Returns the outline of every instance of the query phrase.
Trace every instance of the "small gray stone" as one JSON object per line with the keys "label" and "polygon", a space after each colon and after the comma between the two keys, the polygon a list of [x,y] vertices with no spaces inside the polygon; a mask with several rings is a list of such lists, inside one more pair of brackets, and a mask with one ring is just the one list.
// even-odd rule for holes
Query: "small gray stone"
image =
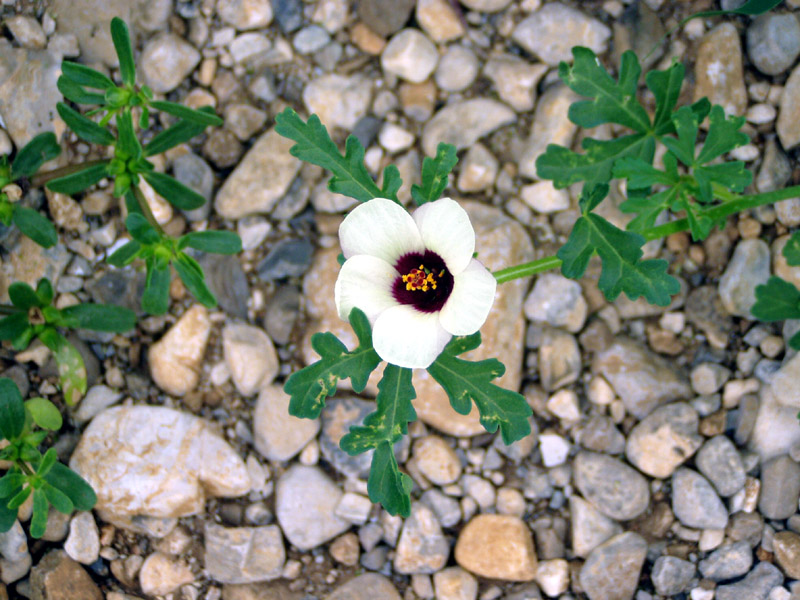
{"label": "small gray stone", "polygon": [[800,141],[800,119],[797,119],[796,108],[800,103],[800,64],[793,69],[784,86],[780,101],[780,108],[776,125],[776,130],[782,146],[787,151],[793,149]]}
{"label": "small gray stone", "polygon": [[295,546],[302,551],[308,551],[334,538],[348,529],[351,524],[335,515],[335,510],[344,492],[317,467],[295,465],[285,472],[278,480],[276,494],[276,516],[285,536]]}
{"label": "small gray stone", "polygon": [[217,299],[220,308],[230,316],[243,319],[247,319],[247,304],[250,294],[250,290],[247,278],[242,268],[240,260],[235,255],[221,255],[209,253],[205,253],[198,259],[205,274],[207,285]]}
{"label": "small gray stone", "polygon": [[679,468],[672,477],[672,506],[674,514],[684,526],[699,529],[724,529],[728,522],[728,513],[724,505],[708,480],[696,472],[687,468]]}
{"label": "small gray stone", "polygon": [[[309,112],[316,113],[324,125],[330,127],[338,127],[350,132],[364,115],[368,112],[371,97],[372,83],[368,78],[358,74],[347,77],[336,74],[326,74],[312,80],[304,88],[302,94],[303,101]],[[294,145],[290,140],[288,146]]]}
{"label": "small gray stone", "polygon": [[638,533],[626,532],[612,538],[595,548],[589,555],[580,572],[580,584],[590,600],[632,600],[638,584],[639,576],[647,554],[647,543]]}
{"label": "small gray stone", "polygon": [[436,488],[425,491],[419,500],[433,510],[440,524],[445,527],[453,527],[458,524],[461,519],[462,515],[461,509],[458,501],[451,497],[446,495]]}
{"label": "small gray stone", "polygon": [[264,322],[264,326],[271,339],[277,344],[287,344],[290,338],[300,310],[300,293],[298,287],[291,285],[280,285],[275,294],[268,302]]}
{"label": "small gray stone", "polygon": [[467,148],[483,137],[499,128],[516,121],[516,114],[504,104],[488,98],[476,98],[469,100],[448,104],[438,111],[426,124],[423,130],[422,141],[422,147],[426,155],[434,157],[438,143],[443,142],[453,144],[458,149]]}
{"label": "small gray stone", "polygon": [[440,525],[431,509],[419,502],[414,502],[411,507],[411,514],[405,521],[397,546],[394,562],[394,569],[398,572],[404,574],[424,573],[428,574],[438,572],[446,563],[450,551],[448,539],[443,535]]}
{"label": "small gray stone", "polygon": [[93,386],[89,389],[79,405],[73,416],[80,423],[84,423],[90,420],[99,413],[120,401],[124,393],[115,391],[107,386],[101,384]]}
{"label": "small gray stone", "polygon": [[[771,138],[766,142],[761,166],[755,179],[755,184],[759,192],[766,192],[775,190],[781,188],[788,182],[791,177],[792,171],[792,165],[786,154],[782,151],[777,143],[775,138]],[[776,204],[776,213],[779,207]]]}
{"label": "small gray stone", "polygon": [[329,43],[331,39],[330,35],[324,28],[317,25],[311,25],[304,28],[297,33],[293,40],[293,45],[299,54],[311,54],[321,49]]}
{"label": "small gray stone", "polygon": [[526,317],[530,320],[544,322],[553,327],[562,327],[572,333],[578,332],[583,326],[587,313],[587,305],[582,293],[581,284],[555,273],[545,273],[537,278],[535,285],[525,301],[524,309]]}
{"label": "small gray stone", "polygon": [[449,47],[439,61],[435,74],[435,80],[440,89],[450,92],[457,92],[467,89],[474,81],[478,73],[478,59],[472,50],[462,45],[456,44]]}
{"label": "small gray stone", "polygon": [[575,485],[585,499],[592,503],[595,508],[607,516],[619,520],[630,520],[642,514],[649,504],[650,496],[647,482],[644,477],[632,468],[612,457],[592,452],[582,451],[575,457],[573,465]]}
{"label": "small gray stone", "polygon": [[726,497],[733,495],[744,487],[746,476],[740,455],[736,448],[729,438],[724,435],[718,435],[707,441],[697,453],[695,463],[700,472],[710,480],[721,496]]}
{"label": "small gray stone", "polygon": [[483,71],[484,76],[491,80],[500,98],[518,112],[526,112],[533,109],[536,101],[536,87],[547,70],[547,66],[540,63],[533,64],[519,57],[509,54],[501,54],[492,57],[487,61]]}
{"label": "small gray stone", "polygon": [[571,550],[579,557],[587,557],[593,549],[607,540],[623,532],[622,528],[618,523],[602,514],[591,505],[577,495],[571,495],[570,500]]}
{"label": "small gray stone", "polygon": [[682,373],[669,363],[632,340],[619,336],[608,348],[596,355],[592,364],[592,370],[603,375],[620,397],[627,411],[634,416],[641,419],[651,412],[659,405],[675,400],[687,398],[691,395],[691,390]]}
{"label": "small gray stone", "polygon": [[300,277],[307,271],[310,266],[314,250],[313,244],[306,238],[300,239],[286,239],[279,242],[272,247],[266,257],[259,263],[257,270],[259,278],[265,281],[270,281],[294,277]]}
{"label": "small gray stone", "polygon": [[586,449],[613,455],[620,454],[625,451],[626,440],[622,433],[618,430],[613,421],[610,417],[603,415],[594,415],[579,431],[577,439],[578,443]]}
{"label": "small gray stone", "polygon": [[631,463],[644,473],[652,477],[663,479],[668,477],[702,445],[702,437],[697,433],[699,422],[698,414],[688,403],[676,402],[656,409],[631,430],[626,444],[626,456]]}
{"label": "small gray stone", "polygon": [[686,590],[696,573],[696,566],[690,562],[674,556],[660,556],[655,562],[651,574],[651,578],[658,594],[664,596],[672,596],[680,593]]}
{"label": "small gray stone", "polygon": [[354,578],[339,586],[323,600],[401,600],[401,597],[392,583],[384,576],[374,573],[365,573]]}
{"label": "small gray stone", "polygon": [[272,5],[274,13],[274,18],[278,25],[284,33],[290,33],[300,28],[303,22],[303,5],[301,0],[272,0]]}
{"label": "small gray stone", "polygon": [[276,526],[226,528],[209,522],[205,528],[205,567],[212,579],[219,582],[229,584],[240,584],[272,580],[281,576],[285,560],[285,550],[280,528]]}
{"label": "small gray stone", "polygon": [[794,14],[789,13],[781,14],[772,13],[758,16],[747,28],[747,47],[748,57],[759,70],[768,75],[778,75],[791,68],[800,52],[800,24]]}
{"label": "small gray stone", "polygon": [[372,457],[372,451],[366,452],[352,456],[344,452],[339,445],[340,440],[349,430],[351,426],[361,424],[366,416],[375,410],[375,403],[351,397],[329,399],[321,413],[322,431],[319,441],[322,454],[335,470],[347,476],[366,477],[369,471]]}
{"label": "small gray stone", "polygon": [[64,544],[64,550],[72,559],[82,564],[89,565],[93,563],[98,559],[100,548],[99,531],[97,525],[91,512],[80,512],[73,516],[70,522],[69,534]]}
{"label": "small gray stone", "polygon": [[561,330],[548,328],[544,333],[538,354],[540,375],[542,386],[546,391],[551,391],[569,384],[577,380],[582,368],[581,356],[577,341],[574,336]]}
{"label": "small gray stone", "polygon": [[800,495],[800,466],[787,455],[782,455],[765,462],[761,469],[761,491],[758,504],[759,510],[763,516],[769,519],[785,519],[797,512]]}
{"label": "small gray stone", "polygon": [[359,18],[373,31],[379,35],[386,37],[400,30],[407,23],[416,4],[416,0],[360,0],[357,5],[357,13]]}
{"label": "small gray stone", "polygon": [[759,562],[751,572],[742,580],[734,584],[719,586],[716,590],[715,600],[766,600],[772,588],[781,584],[784,578],[779,569],[769,562]]}
{"label": "small gray stone", "polygon": [[144,48],[139,62],[144,80],[155,92],[165,93],[174,90],[191,73],[200,61],[201,55],[193,46],[175,34],[166,33],[158,35],[147,43]]}
{"label": "small gray stone", "polygon": [[703,576],[716,582],[729,580],[746,574],[750,569],[753,562],[753,554],[750,545],[747,541],[740,541],[720,547],[699,563],[699,569]]}
{"label": "small gray stone", "polygon": [[751,318],[750,310],[755,302],[755,288],[759,285],[765,284],[770,277],[770,254],[768,245],[760,239],[743,239],[737,244],[732,257],[719,281],[719,294],[723,305],[729,314],[736,316]]}
{"label": "small gray stone", "polygon": [[572,61],[571,47],[576,46],[588,47],[597,54],[605,53],[611,30],[599,21],[587,16],[582,12],[558,2],[547,4],[519,23],[512,34],[512,39],[528,51],[536,55],[550,66],[557,66],[560,61]]}

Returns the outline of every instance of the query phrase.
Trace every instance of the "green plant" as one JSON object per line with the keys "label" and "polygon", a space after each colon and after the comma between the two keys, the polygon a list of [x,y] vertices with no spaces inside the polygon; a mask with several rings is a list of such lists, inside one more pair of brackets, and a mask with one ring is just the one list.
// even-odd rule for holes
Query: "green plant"
{"label": "green plant", "polygon": [[83,360],[77,349],[58,330],[65,328],[123,333],[135,327],[136,314],[129,309],[115,305],[93,304],[77,304],[61,309],[52,306],[54,292],[51,282],[45,277],[38,282],[36,290],[24,282],[15,282],[8,288],[12,306],[0,306],[0,312],[7,315],[0,320],[0,341],[10,341],[14,350],[24,350],[35,337],[51,350],[56,361],[65,401],[72,406],[86,393],[86,372]]}
{"label": "green plant", "polygon": [[[149,158],[166,151],[202,133],[207,126],[220,125],[222,121],[209,106],[196,110],[172,102],[155,100],[149,87],[138,85],[128,28],[120,18],[113,18],[111,24],[112,39],[119,59],[122,82],[119,86],[104,74],[78,63],[64,61],[58,87],[66,99],[76,104],[95,107],[84,114],[64,103],[58,103],[57,109],[64,122],[82,139],[93,144],[113,147],[113,158],[93,161],[42,174],[32,179],[34,184],[44,184],[52,191],[70,195],[80,192],[106,178],[113,179],[113,194],[124,199],[128,214],[125,223],[133,239],[107,259],[114,266],[125,266],[137,259],[144,259],[147,275],[141,308],[152,314],[164,314],[169,306],[170,265],[199,302],[210,308],[216,307],[216,299],[206,285],[203,271],[195,259],[184,251],[187,247],[198,251],[231,254],[241,252],[241,241],[235,233],[227,231],[195,232],[176,239],[166,234],[154,217],[140,186],[142,180],[175,207],[182,210],[197,209],[207,202],[204,197],[167,174],[158,172]],[[147,144],[142,145],[136,133],[150,127],[151,110],[161,111],[177,119],[171,126],[153,136]],[[108,129],[112,119],[116,125],[115,130]],[[98,122],[89,118],[101,116]]]}
{"label": "green plant", "polygon": [[55,449],[51,447],[42,455],[38,449],[50,432],[60,430],[62,423],[61,414],[51,402],[40,397],[23,400],[15,383],[7,378],[0,378],[0,437],[8,442],[0,451],[0,459],[13,463],[0,480],[0,532],[8,531],[16,521],[18,508],[33,494],[33,513],[29,532],[35,538],[39,538],[44,534],[50,505],[60,512],[68,514],[75,510],[89,510],[95,505],[97,498],[90,485],[76,473],[58,461]]}

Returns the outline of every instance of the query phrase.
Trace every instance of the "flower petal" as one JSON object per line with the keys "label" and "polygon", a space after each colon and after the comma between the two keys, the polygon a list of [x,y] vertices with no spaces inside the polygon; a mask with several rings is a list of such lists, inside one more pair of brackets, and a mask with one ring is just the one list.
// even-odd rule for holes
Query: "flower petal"
{"label": "flower petal", "polygon": [[348,321],[351,310],[356,307],[362,310],[368,318],[370,323],[374,323],[380,313],[389,308],[398,305],[392,295],[392,284],[398,275],[394,268],[388,263],[382,259],[367,255],[357,255],[346,260],[341,269],[335,284],[334,294],[336,307],[340,317]]}
{"label": "flower petal", "polygon": [[440,322],[445,330],[454,335],[469,335],[477,331],[486,320],[495,298],[497,282],[494,276],[477,260],[472,259],[465,270],[455,276],[453,289],[447,301],[439,314]]}
{"label": "flower petal", "polygon": [[401,367],[412,368],[427,368],[439,355],[451,338],[450,334],[445,331],[440,324],[437,313],[422,313],[407,305],[400,305],[386,310],[380,314],[373,327],[373,339],[374,349],[383,360]]}
{"label": "flower petal", "polygon": [[392,265],[399,257],[408,252],[419,252],[424,250],[421,236],[413,219],[403,207],[393,201],[382,198],[376,198],[358,206],[344,219],[339,228],[340,243],[344,256],[348,259],[354,255],[363,254],[374,256],[382,259]]}
{"label": "flower petal", "polygon": [[475,233],[466,211],[456,202],[449,198],[442,198],[436,201],[424,204],[415,211],[412,216],[418,227],[425,247],[440,255],[454,276],[466,268],[473,254],[475,247]]}

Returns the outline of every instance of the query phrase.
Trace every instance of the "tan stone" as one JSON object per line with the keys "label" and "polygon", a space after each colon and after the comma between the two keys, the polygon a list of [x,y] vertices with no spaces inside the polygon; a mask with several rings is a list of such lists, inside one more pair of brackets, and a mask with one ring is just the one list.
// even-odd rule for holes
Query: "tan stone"
{"label": "tan stone", "polygon": [[284,194],[300,169],[301,162],[289,153],[289,149],[294,145],[293,141],[281,136],[271,129],[260,137],[225,181],[215,198],[215,209],[223,218],[236,219],[252,214],[269,212]]}
{"label": "tan stone", "polygon": [[194,576],[190,568],[185,562],[170,557],[159,552],[155,552],[146,558],[139,574],[140,585],[144,593],[148,595],[165,595],[177,589],[182,585],[194,582]]}
{"label": "tan stone", "polygon": [[783,531],[774,535],[773,546],[776,560],[787,576],[793,579],[800,579],[800,536],[793,532],[789,531]]}
{"label": "tan stone", "polygon": [[473,518],[464,528],[459,536],[455,549],[455,559],[460,566],[477,575],[489,578],[510,581],[533,581],[537,573],[537,559],[531,532],[521,519],[507,515],[482,514]]}
{"label": "tan stone", "polygon": [[461,465],[458,457],[453,449],[441,438],[437,436],[427,436],[415,442],[413,451],[417,466],[422,474],[435,485],[445,485],[455,482],[461,474]]}
{"label": "tan stone", "polygon": [[727,115],[743,115],[746,111],[748,100],[743,74],[742,55],[739,33],[732,23],[723,23],[710,31],[704,36],[698,48],[695,69],[696,82],[694,92],[695,101],[707,96],[712,105],[718,104],[722,105]]}
{"label": "tan stone", "polygon": [[800,120],[797,115],[798,99],[800,99],[800,64],[791,73],[785,84],[780,103],[780,110],[776,124],[776,130],[781,142],[782,146],[787,150],[794,148],[800,141]]}
{"label": "tan stone", "polygon": [[254,410],[253,425],[256,449],[265,457],[270,460],[284,461],[290,459],[303,449],[316,435],[320,428],[320,419],[302,419],[289,415],[288,410],[290,397],[284,392],[282,386],[272,385],[267,385],[262,388]]}
{"label": "tan stone", "polygon": [[350,33],[352,42],[361,50],[366,53],[375,56],[379,55],[386,46],[386,40],[376,33],[371,30],[368,26],[361,22],[357,22],[351,29]]}
{"label": "tan stone", "polygon": [[152,346],[149,352],[149,360],[151,375],[156,384],[164,391],[174,396],[182,396],[195,388],[199,380],[200,370],[211,326],[207,309],[201,305],[193,305],[161,339]]}
{"label": "tan stone", "polygon": [[465,27],[453,6],[446,0],[420,0],[417,2],[416,15],[417,21],[421,27],[430,37],[433,41],[438,43],[450,41],[462,37],[465,32]]}

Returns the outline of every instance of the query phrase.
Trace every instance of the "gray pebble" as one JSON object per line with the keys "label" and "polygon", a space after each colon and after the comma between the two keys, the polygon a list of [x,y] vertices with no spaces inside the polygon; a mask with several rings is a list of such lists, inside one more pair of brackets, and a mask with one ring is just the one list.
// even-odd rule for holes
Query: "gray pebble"
{"label": "gray pebble", "polygon": [[686,590],[692,579],[695,575],[696,569],[695,565],[688,561],[672,556],[661,556],[655,562],[651,574],[651,578],[658,594],[665,596],[672,596],[680,593]]}
{"label": "gray pebble", "polygon": [[631,467],[612,457],[592,452],[582,451],[575,458],[573,467],[575,484],[585,499],[592,503],[598,510],[609,517],[620,520],[630,520],[644,512],[649,504],[650,496],[648,486],[644,477]]}
{"label": "gray pebble", "polygon": [[710,480],[721,496],[728,497],[739,491],[745,484],[745,472],[741,457],[730,439],[723,435],[718,435],[706,442],[696,455],[695,462],[700,472]]}
{"label": "gray pebble", "polygon": [[746,574],[750,569],[753,563],[753,554],[750,545],[747,541],[740,541],[735,543],[720,547],[699,563],[699,569],[703,576],[716,582],[729,580]]}
{"label": "gray pebble", "polygon": [[800,494],[800,466],[787,455],[782,455],[768,461],[762,465],[761,474],[761,491],[758,506],[762,515],[768,519],[785,519],[791,516],[797,511]]}
{"label": "gray pebble", "polygon": [[760,562],[755,567],[744,579],[734,584],[724,585],[717,588],[715,600],[766,600],[772,588],[783,583],[783,575],[778,568],[768,562]]}
{"label": "gray pebble", "polygon": [[680,468],[674,474],[672,480],[672,506],[674,514],[684,526],[699,529],[724,529],[728,522],[728,513],[724,505],[708,480],[698,473],[687,468]]}
{"label": "gray pebble", "polygon": [[800,51],[800,24],[795,15],[790,13],[780,14],[760,14],[747,29],[747,50],[749,58],[758,69],[768,75],[778,75],[789,69],[794,63]]}

